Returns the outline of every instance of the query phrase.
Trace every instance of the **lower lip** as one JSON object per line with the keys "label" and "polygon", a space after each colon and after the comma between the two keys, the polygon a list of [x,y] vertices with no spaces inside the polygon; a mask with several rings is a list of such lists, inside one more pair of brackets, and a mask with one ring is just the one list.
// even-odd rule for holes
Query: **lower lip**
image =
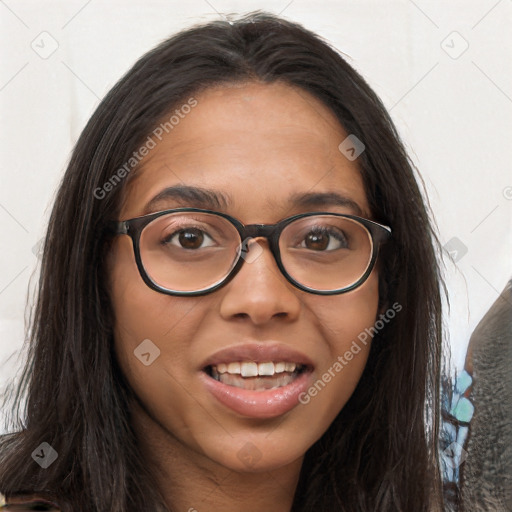
{"label": "lower lip", "polygon": [[201,377],[206,387],[219,402],[237,413],[246,417],[257,418],[261,419],[277,417],[289,411],[299,404],[299,396],[308,389],[310,380],[311,372],[304,372],[297,376],[295,380],[288,385],[273,389],[258,391],[244,389],[233,386],[227,385],[211,377],[204,372],[201,372]]}

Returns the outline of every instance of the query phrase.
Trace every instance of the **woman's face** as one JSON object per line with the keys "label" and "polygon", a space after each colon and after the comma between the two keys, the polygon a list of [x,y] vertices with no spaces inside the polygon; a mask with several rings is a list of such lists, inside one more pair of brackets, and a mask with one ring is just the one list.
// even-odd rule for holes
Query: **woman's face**
{"label": "woman's face", "polygon": [[[361,332],[375,323],[378,305],[378,279],[376,269],[362,286],[346,294],[325,296],[311,294],[293,287],[280,272],[264,238],[256,240],[262,250],[254,261],[246,262],[230,283],[210,294],[196,297],[174,297],[153,291],[140,278],[129,236],[118,236],[110,256],[111,296],[115,313],[115,348],[120,365],[137,397],[137,417],[148,439],[162,439],[161,452],[184,453],[192,460],[218,464],[242,472],[274,469],[300,460],[308,448],[320,438],[351,396],[363,371],[370,345],[352,344]],[[250,84],[212,88],[196,96],[197,105],[184,115],[143,160],[141,169],[128,186],[120,217],[122,221],[151,212],[185,206],[202,207],[225,212],[246,224],[271,223],[304,211],[325,211],[369,216],[369,207],[356,161],[349,161],[337,147],[347,136],[330,110],[309,94],[285,84]],[[209,375],[207,365],[249,362],[305,363],[308,370],[297,376],[286,372],[254,382],[256,378],[235,375],[220,383]],[[208,204],[183,199],[169,198],[147,204],[164,189],[178,185],[206,189],[226,198],[226,203]],[[296,196],[313,193],[324,194],[336,193],[350,200],[353,205],[321,200],[304,207],[293,201]],[[282,386],[266,391],[245,389],[262,385],[263,381]],[[319,379],[315,392],[307,393]]]}

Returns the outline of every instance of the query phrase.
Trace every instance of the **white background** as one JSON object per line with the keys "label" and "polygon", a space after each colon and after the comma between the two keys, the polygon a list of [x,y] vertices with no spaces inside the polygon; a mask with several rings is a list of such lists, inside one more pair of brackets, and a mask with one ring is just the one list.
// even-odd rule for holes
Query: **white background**
{"label": "white background", "polygon": [[53,198],[77,137],[103,96],[140,56],[180,29],[232,13],[245,13],[261,8],[305,25],[339,49],[382,98],[424,179],[443,245],[455,236],[468,250],[456,263],[447,258],[447,279],[452,310],[445,320],[453,349],[453,365],[461,368],[470,334],[512,275],[511,260],[512,175],[510,171],[512,110],[511,51],[512,2],[508,0],[410,1],[277,0],[269,1],[198,0],[120,1],[95,0],[47,1],[0,0],[0,111],[1,115],[0,218],[0,391],[17,367],[16,361],[24,339],[24,318],[29,282],[37,283],[37,244],[43,235]]}

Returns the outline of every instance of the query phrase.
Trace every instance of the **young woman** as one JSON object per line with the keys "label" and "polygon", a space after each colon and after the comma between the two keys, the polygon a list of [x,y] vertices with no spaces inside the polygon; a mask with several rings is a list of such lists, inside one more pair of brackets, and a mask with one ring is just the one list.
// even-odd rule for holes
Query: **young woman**
{"label": "young woman", "polygon": [[17,397],[27,396],[25,420],[2,441],[0,489],[11,501],[28,495],[54,503],[63,511],[312,511],[438,511],[443,508],[438,453],[441,316],[437,242],[412,167],[387,112],[371,88],[331,47],[300,26],[263,13],[230,22],[218,21],[179,33],[143,57],[106,96],[81,135],[59,190],[45,242],[37,307],[32,323],[30,356]]}

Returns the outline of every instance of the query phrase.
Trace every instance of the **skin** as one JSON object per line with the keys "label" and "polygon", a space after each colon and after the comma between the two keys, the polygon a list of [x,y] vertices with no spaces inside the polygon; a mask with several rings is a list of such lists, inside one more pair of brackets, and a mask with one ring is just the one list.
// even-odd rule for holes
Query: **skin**
{"label": "skin", "polygon": [[[319,296],[296,289],[281,275],[264,239],[258,240],[264,251],[253,263],[246,263],[230,283],[209,295],[196,297],[174,297],[151,290],[142,280],[136,267],[130,237],[118,236],[110,254],[111,297],[115,313],[115,348],[120,365],[139,400],[133,404],[133,421],[139,433],[145,456],[152,465],[165,498],[177,510],[202,512],[208,510],[239,511],[242,503],[245,512],[290,510],[305,452],[321,437],[352,394],[364,368],[370,345],[365,346],[308,405],[300,404],[281,417],[258,420],[240,416],[218,402],[203,386],[198,376],[201,363],[218,350],[252,340],[263,343],[273,340],[293,347],[308,355],[315,364],[312,381],[319,379],[350,346],[360,332],[374,324],[378,308],[378,278],[376,268],[366,282],[357,289],[341,295]],[[273,223],[301,211],[288,200],[292,193],[336,191],[357,202],[364,217],[372,218],[358,166],[343,156],[337,146],[348,136],[328,108],[307,93],[283,84],[248,83],[209,89],[196,96],[198,105],[149,153],[137,175],[127,186],[120,219],[128,219],[148,213],[144,206],[163,189],[179,183],[212,189],[229,195],[232,202],[221,210],[246,223]],[[144,338],[152,341],[162,352],[152,365],[144,366],[132,353]],[[261,458],[250,466],[237,453],[246,446]],[[324,210],[341,213],[360,213],[338,205],[324,205],[308,211]],[[168,201],[157,205],[156,211],[185,205]]]}

